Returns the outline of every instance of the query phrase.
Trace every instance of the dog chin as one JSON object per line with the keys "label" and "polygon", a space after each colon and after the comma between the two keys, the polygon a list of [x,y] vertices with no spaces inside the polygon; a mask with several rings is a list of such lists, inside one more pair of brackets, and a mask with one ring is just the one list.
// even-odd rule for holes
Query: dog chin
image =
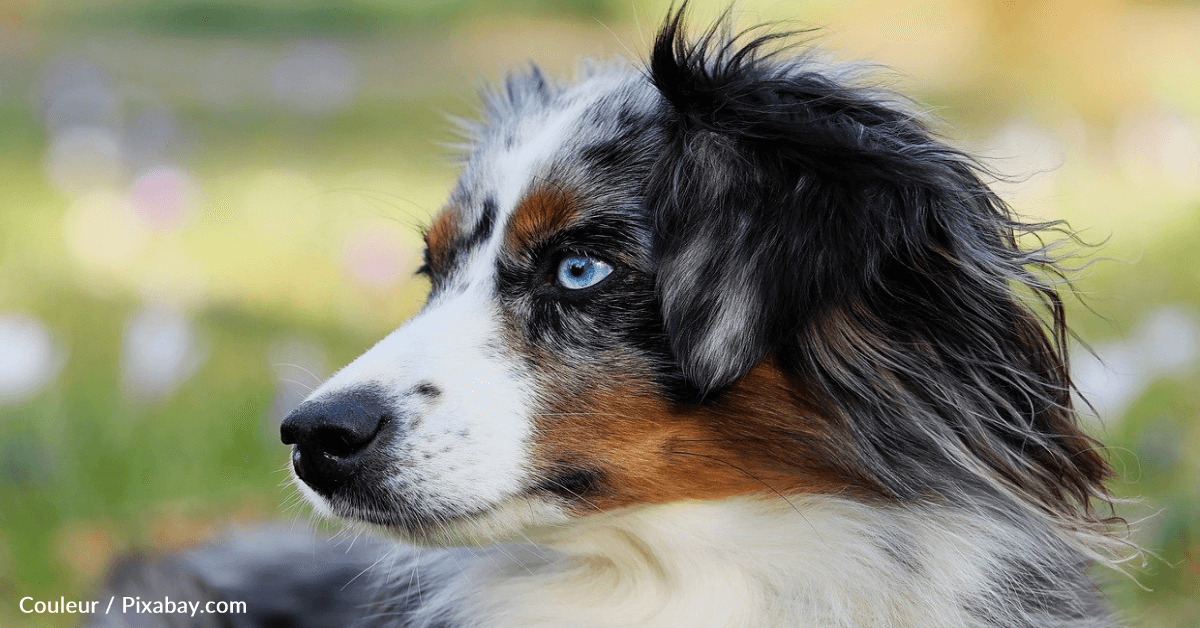
{"label": "dog chin", "polygon": [[433,514],[388,522],[385,515],[376,523],[403,540],[423,546],[478,546],[499,543],[527,542],[537,529],[559,527],[569,523],[574,518],[561,506],[533,497],[520,496],[509,499],[483,510],[469,513]]}
{"label": "dog chin", "polygon": [[349,503],[340,498],[326,498],[301,482],[296,482],[304,496],[318,514],[330,518],[375,526],[408,543],[427,547],[476,546],[509,542],[526,542],[537,529],[561,527],[574,519],[562,506],[536,496],[521,495],[506,499],[499,503],[472,511],[444,510],[415,506],[408,508],[375,508]]}

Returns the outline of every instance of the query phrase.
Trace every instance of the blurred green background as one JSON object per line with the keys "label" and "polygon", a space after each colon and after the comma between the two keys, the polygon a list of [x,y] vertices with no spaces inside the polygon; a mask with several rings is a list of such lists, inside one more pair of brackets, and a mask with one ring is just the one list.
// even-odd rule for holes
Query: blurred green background
{"label": "blurred green background", "polygon": [[[200,541],[230,525],[278,518],[309,519],[284,484],[287,452],[277,441],[277,421],[311,387],[415,311],[428,285],[411,277],[419,258],[418,226],[437,208],[455,177],[444,114],[472,115],[476,87],[531,59],[566,77],[580,55],[642,57],[668,6],[648,0],[360,0],[335,4],[298,1],[0,0],[0,625],[71,625],[72,618],[22,615],[18,599],[87,595],[113,554],[133,548],[176,548]],[[916,97],[945,122],[946,135],[1014,179],[997,185],[1018,211],[1037,218],[1065,218],[1108,259],[1082,270],[1080,286],[1094,311],[1073,302],[1072,321],[1103,361],[1076,351],[1077,376],[1101,412],[1088,426],[1111,447],[1119,494],[1146,500],[1122,512],[1137,523],[1136,539],[1159,555],[1131,579],[1110,575],[1109,596],[1133,624],[1147,627],[1200,625],[1200,3],[1180,1],[1066,0],[742,1],[741,23],[784,19],[799,27],[822,27],[815,41],[839,59],[869,59],[888,67],[881,80]],[[693,1],[696,24],[715,16],[724,2]]]}

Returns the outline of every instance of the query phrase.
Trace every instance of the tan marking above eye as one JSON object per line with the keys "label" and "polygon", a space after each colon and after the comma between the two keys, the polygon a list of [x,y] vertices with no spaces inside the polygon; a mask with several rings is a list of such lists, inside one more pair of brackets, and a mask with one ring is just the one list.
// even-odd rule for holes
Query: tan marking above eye
{"label": "tan marking above eye", "polygon": [[543,186],[530,191],[516,207],[507,222],[504,244],[506,250],[511,256],[527,250],[542,240],[574,224],[580,217],[576,199],[566,191],[553,186]]}
{"label": "tan marking above eye", "polygon": [[429,263],[432,270],[443,270],[461,228],[461,217],[459,209],[454,206],[448,206],[436,215],[425,234],[424,240],[429,253]]}

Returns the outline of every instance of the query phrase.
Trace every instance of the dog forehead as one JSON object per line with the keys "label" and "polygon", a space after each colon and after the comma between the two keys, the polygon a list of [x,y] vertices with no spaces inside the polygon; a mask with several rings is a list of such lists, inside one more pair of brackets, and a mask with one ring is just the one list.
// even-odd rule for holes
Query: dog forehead
{"label": "dog forehead", "polygon": [[446,209],[434,224],[452,225],[457,239],[482,244],[476,236],[485,222],[496,225],[485,240],[501,240],[509,218],[532,192],[549,186],[582,190],[597,186],[589,161],[599,147],[630,142],[631,129],[646,129],[661,107],[661,99],[645,77],[629,68],[617,68],[587,78],[568,88],[550,92],[544,99],[511,106],[500,115],[494,115],[475,131],[465,167]]}

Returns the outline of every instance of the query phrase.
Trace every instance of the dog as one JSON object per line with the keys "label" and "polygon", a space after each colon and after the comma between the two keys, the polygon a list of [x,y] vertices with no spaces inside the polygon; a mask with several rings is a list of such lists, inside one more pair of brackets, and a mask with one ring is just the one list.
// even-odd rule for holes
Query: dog
{"label": "dog", "polygon": [[484,96],[482,121],[463,123],[468,142],[461,180],[426,232],[423,274],[432,283],[428,301],[415,317],[322,384],[280,425],[299,489],[319,513],[381,530],[404,541],[362,541],[352,552],[272,532],[172,558],[172,576],[145,576],[161,559],[134,560],[121,582],[194,582],[193,595],[247,601],[249,612],[229,625],[353,625],[413,628],[654,627],[1102,627],[1118,625],[1087,569],[1096,562],[1114,566],[1127,548],[1105,482],[1112,474],[1096,442],[1080,429],[1073,404],[1062,293],[1069,289],[1052,245],[1028,247],[1029,236],[1059,226],[1021,222],[986,184],[988,174],[974,159],[938,140],[908,100],[862,84],[857,74],[759,29],[733,36],[728,15],[696,37],[688,36],[684,7],[672,12],[658,33],[647,65],[591,64],[574,85],[554,82],[532,65]]}

